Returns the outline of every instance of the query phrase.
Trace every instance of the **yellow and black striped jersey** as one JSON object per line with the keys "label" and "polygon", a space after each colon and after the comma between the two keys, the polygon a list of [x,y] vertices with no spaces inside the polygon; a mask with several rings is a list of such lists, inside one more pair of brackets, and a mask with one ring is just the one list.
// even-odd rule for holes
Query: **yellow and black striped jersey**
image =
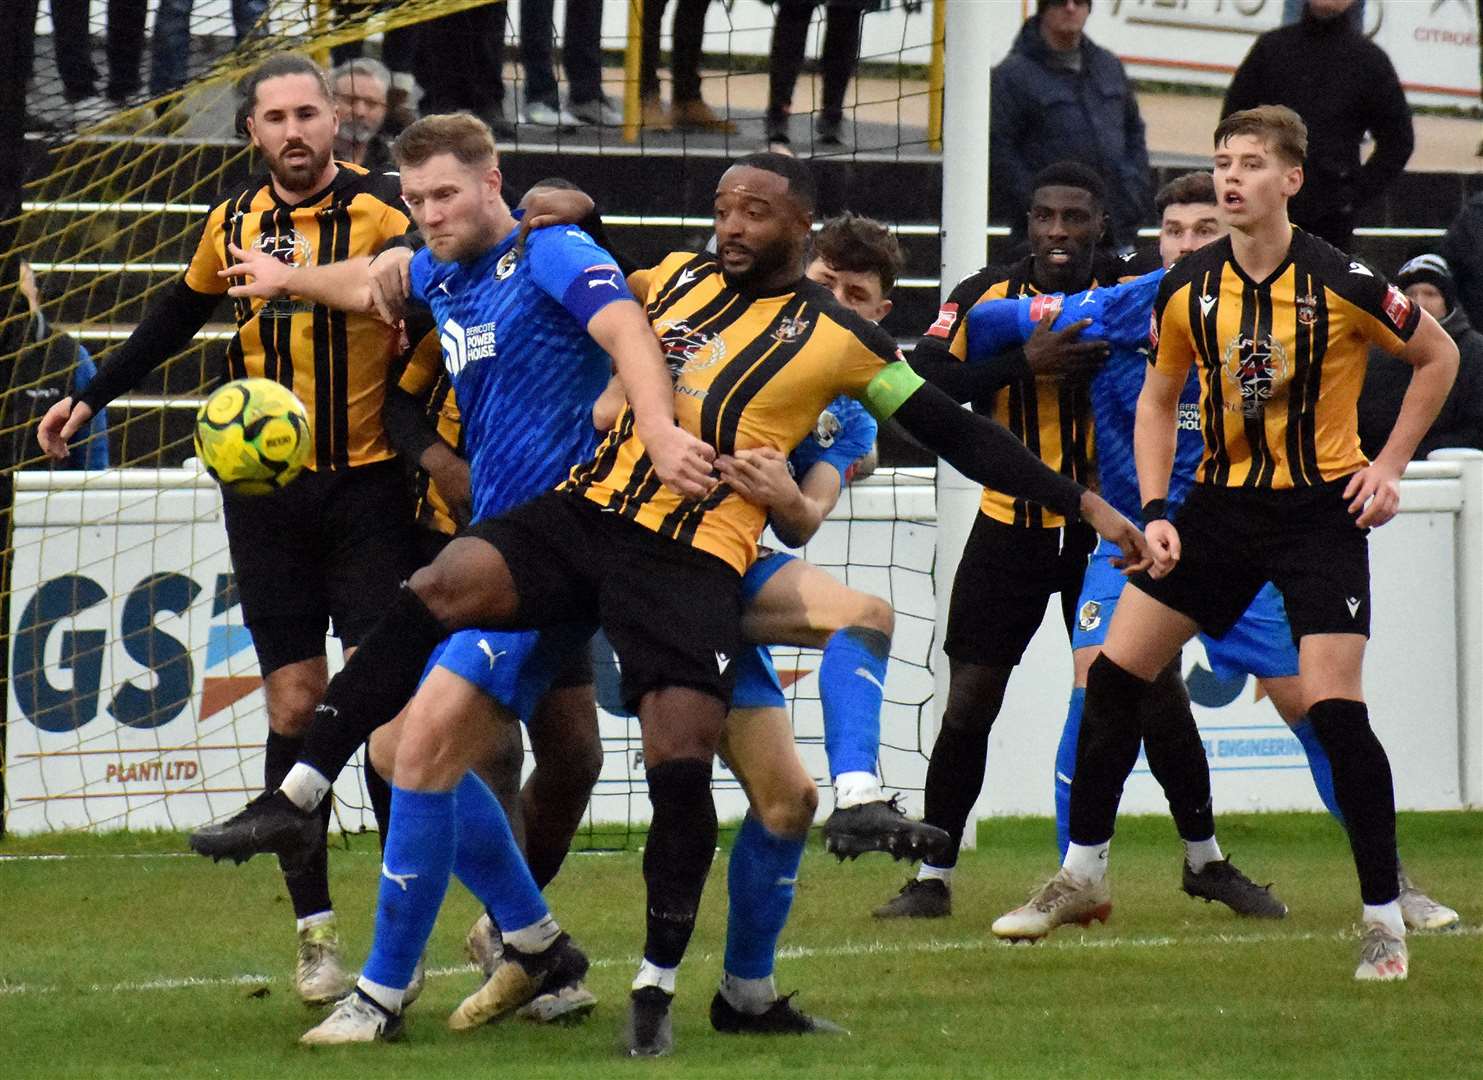
{"label": "yellow and black striped jersey", "polygon": [[1358,438],[1356,405],[1365,374],[1369,344],[1393,354],[1400,352],[1420,321],[1418,307],[1381,275],[1313,235],[1295,228],[1287,257],[1265,281],[1251,281],[1235,261],[1229,236],[1185,257],[1163,278],[1150,327],[1157,371],[1183,383],[1191,363],[1197,363],[1201,388],[1200,417],[1206,450],[1196,478],[1206,484],[1280,489],[1318,484],[1347,476],[1368,464]]}
{"label": "yellow and black striped jersey", "polygon": [[[453,386],[444,366],[442,345],[436,330],[424,335],[415,347],[398,381],[398,387],[423,404],[425,414],[442,440],[462,454],[462,424]],[[417,503],[416,520],[425,527],[449,535],[456,533],[458,528],[445,498],[425,471],[417,470]]]}
{"label": "yellow and black striped jersey", "polygon": [[[862,397],[873,379],[901,355],[890,335],[839,305],[828,290],[806,279],[770,293],[747,293],[729,287],[713,254],[673,253],[655,267],[630,276],[631,289],[643,303],[675,378],[676,422],[724,454],[767,445],[788,454],[813,430],[822,411],[840,394]],[[742,573],[753,561],[767,511],[742,499],[723,484],[705,500],[684,500],[661,484],[636,434],[631,409],[625,411],[592,460],[574,469],[564,486],[655,531],[717,556]]]}
{"label": "yellow and black striped jersey", "polygon": [[[974,407],[1004,425],[1047,465],[1082,484],[1088,484],[1092,470],[1093,434],[1088,383],[1026,377],[996,391],[989,402],[974,402]],[[1039,295],[1030,277],[1032,262],[1029,257],[1009,267],[986,267],[960,282],[940,308],[937,320],[926,331],[923,343],[942,342],[954,358],[965,363],[968,357],[967,314],[976,304],[989,300]],[[981,496],[980,512],[1005,524],[1047,529],[1064,525],[1064,518],[1042,507],[985,487]]]}
{"label": "yellow and black striped jersey", "polygon": [[[367,464],[395,456],[380,422],[389,366],[396,356],[397,333],[372,315],[345,313],[291,298],[235,300],[237,332],[227,349],[228,378],[268,377],[291,389],[308,408],[315,449],[309,466],[321,470]],[[226,244],[263,249],[294,265],[319,265],[377,253],[387,240],[406,233],[410,225],[393,178],[341,162],[335,179],[325,189],[291,205],[280,199],[269,182],[257,182],[213,207],[184,279],[194,292],[221,295],[229,286],[217,273],[232,262]]]}

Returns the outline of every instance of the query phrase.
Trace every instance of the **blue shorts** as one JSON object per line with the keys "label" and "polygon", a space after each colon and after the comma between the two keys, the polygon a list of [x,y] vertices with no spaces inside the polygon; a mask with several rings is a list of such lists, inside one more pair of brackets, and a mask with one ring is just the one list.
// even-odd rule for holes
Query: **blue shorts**
{"label": "blue shorts", "polygon": [[[1272,584],[1267,582],[1229,632],[1221,639],[1200,635],[1214,673],[1225,680],[1247,674],[1266,679],[1290,676],[1298,674],[1298,656],[1281,596]],[[1117,547],[1103,540],[1092,555],[1080,594],[1071,648],[1100,647],[1104,642],[1113,611],[1127,579],[1110,561],[1119,553]]]}
{"label": "blue shorts", "polygon": [[424,681],[434,667],[442,667],[471,683],[484,694],[511,711],[520,721],[528,724],[538,704],[574,651],[585,647],[593,628],[563,625],[539,631],[520,632],[468,629],[456,632],[439,645],[430,658],[423,674]]}
{"label": "blue shorts", "polygon": [[[746,644],[737,658],[731,703],[734,708],[786,708],[786,699],[767,646]],[[743,613],[754,600],[772,576],[797,557],[791,554],[764,548],[742,579],[741,592]]]}

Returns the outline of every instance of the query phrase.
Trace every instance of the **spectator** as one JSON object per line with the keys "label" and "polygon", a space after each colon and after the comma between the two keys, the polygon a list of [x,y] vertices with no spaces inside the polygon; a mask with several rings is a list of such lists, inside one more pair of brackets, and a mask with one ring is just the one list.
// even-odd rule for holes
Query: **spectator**
{"label": "spectator", "polygon": [[570,128],[582,123],[600,126],[622,126],[622,111],[603,94],[601,40],[602,0],[567,0],[561,58],[569,81],[568,109],[561,106],[552,55],[553,17],[554,0],[520,0],[520,53],[526,79],[525,101],[521,116],[529,124]]}
{"label": "spectator", "polygon": [[[160,0],[156,13],[151,49],[151,71],[149,89],[151,96],[158,97],[182,86],[188,78],[191,35],[191,20],[195,0]],[[230,0],[235,41],[238,45],[251,32],[266,11],[268,0]]]}
{"label": "spectator", "polygon": [[1037,0],[1037,13],[1026,21],[1006,59],[993,70],[991,106],[991,189],[996,218],[1011,222],[1014,239],[1024,239],[1033,177],[1043,168],[1060,161],[1079,161],[1098,171],[1105,182],[1111,241],[1121,254],[1133,250],[1138,225],[1151,215],[1152,178],[1146,145],[1144,123],[1122,65],[1112,53],[1090,41],[1082,31],[1092,6],[1091,0]]}
{"label": "spectator", "polygon": [[503,78],[507,5],[505,0],[496,1],[445,15],[418,25],[415,67],[416,80],[423,88],[422,112],[429,114],[467,110],[485,120],[499,139],[514,136],[514,127]]}
{"label": "spectator", "polygon": [[391,79],[390,71],[376,59],[360,57],[348,61],[333,70],[331,79],[339,125],[334,144],[335,159],[360,165],[371,171],[395,171],[389,144],[381,133],[386,120]]}
{"label": "spectator", "polygon": [[[385,31],[382,36],[380,59],[390,73],[387,115],[381,134],[389,142],[406,126],[417,119],[422,92],[413,74],[416,58],[418,26],[414,24]],[[401,0],[334,0],[333,8],[338,21],[364,14],[367,7],[378,11],[397,6]],[[363,55],[365,50],[365,39],[355,39],[331,48],[331,62],[337,67]]]}
{"label": "spectator", "polygon": [[[1299,22],[1302,17],[1305,0],[1283,0],[1283,5],[1281,17],[1281,25],[1291,25]],[[1358,0],[1345,14],[1356,31],[1363,33],[1363,15],[1365,7],[1365,0]]]}
{"label": "spectator", "polygon": [[1459,302],[1471,322],[1476,326],[1483,326],[1483,189],[1470,196],[1440,242],[1439,253],[1447,262],[1455,280]]}
{"label": "spectator", "polygon": [[788,125],[796,82],[804,60],[807,35],[814,9],[822,2],[825,7],[825,32],[820,61],[822,76],[822,107],[815,125],[818,142],[827,145],[839,145],[845,94],[858,62],[863,14],[878,7],[879,0],[777,0],[777,15],[771,44],[769,94],[766,120],[768,141],[775,149],[789,145]]}
{"label": "spectator", "polygon": [[[46,466],[29,434],[39,419],[58,400],[81,392],[96,374],[96,368],[86,349],[67,333],[52,333],[42,309],[40,292],[30,263],[21,260],[17,287],[29,308],[29,320],[11,323],[5,341],[0,341],[0,354],[11,357],[5,365],[9,382],[3,395],[3,437],[0,441],[0,470]],[[106,469],[109,464],[106,409],[102,411],[71,441],[65,467],[73,469]]]}
{"label": "spectator", "polygon": [[[1435,422],[1417,447],[1413,458],[1422,460],[1434,449],[1463,447],[1483,449],[1483,336],[1472,328],[1465,310],[1458,303],[1454,280],[1446,261],[1436,254],[1425,254],[1412,259],[1402,266],[1392,281],[1415,303],[1435,317],[1456,343],[1460,354],[1457,378]],[[1359,427],[1362,449],[1373,460],[1389,436],[1411,379],[1411,366],[1372,348],[1358,405]]]}
{"label": "spectator", "polygon": [[105,98],[98,95],[97,86],[99,75],[92,58],[90,15],[92,0],[52,0],[53,45],[66,105],[65,123],[84,125],[102,121],[115,109],[123,106],[141,90],[141,64],[144,46],[147,0],[107,0],[106,31],[106,49],[109,71]]}
{"label": "spectator", "polygon": [[[1394,68],[1384,51],[1355,30],[1345,15],[1355,0],[1308,0],[1301,22],[1270,31],[1258,38],[1236,72],[1224,98],[1222,116],[1262,104],[1284,104],[1298,113],[1308,128],[1308,153],[1303,187],[1290,203],[1291,222],[1348,252],[1358,210],[1379,196],[1404,169],[1415,145],[1410,109]],[[1374,151],[1362,165],[1359,152],[1367,131],[1375,139]]]}
{"label": "spectator", "polygon": [[643,9],[640,79],[643,127],[652,130],[669,130],[674,127],[689,130],[734,134],[737,125],[713,111],[702,99],[700,71],[706,11],[711,0],[678,0],[672,26],[671,73],[673,82],[671,110],[666,113],[661,100],[658,73],[662,16],[669,0],[646,0]]}

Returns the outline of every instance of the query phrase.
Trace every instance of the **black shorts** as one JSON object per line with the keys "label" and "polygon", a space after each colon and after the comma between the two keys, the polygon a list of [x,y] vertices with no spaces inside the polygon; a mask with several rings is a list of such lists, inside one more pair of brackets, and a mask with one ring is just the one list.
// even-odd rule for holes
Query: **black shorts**
{"label": "black shorts", "polygon": [[1069,634],[1090,551],[1095,545],[1096,535],[1086,526],[1074,525],[1063,528],[1032,528],[1004,524],[981,512],[977,516],[965,547],[953,583],[944,650],[949,657],[960,662],[1000,667],[1017,665],[1043,620],[1048,599],[1060,593],[1063,619]]}
{"label": "black shorts", "polygon": [[1311,487],[1276,490],[1233,488],[1196,484],[1174,519],[1181,540],[1181,558],[1167,577],[1155,581],[1145,571],[1131,581],[1144,592],[1195,621],[1203,632],[1220,639],[1234,625],[1266,582],[1271,581],[1283,597],[1294,642],[1311,633],[1370,633],[1370,608],[1367,530],[1357,527],[1342,495],[1349,478]]}
{"label": "black shorts", "polygon": [[305,473],[282,490],[263,496],[224,495],[225,524],[245,624],[250,631],[263,675],[295,662],[323,655],[325,635],[331,627],[344,646],[355,646],[392,603],[398,586],[416,566],[411,499],[399,461],[391,460],[344,470]]}
{"label": "black shorts", "polygon": [[462,534],[480,537],[501,551],[520,597],[516,625],[535,628],[557,623],[597,621],[603,628],[620,662],[623,703],[634,711],[643,694],[665,687],[686,685],[729,703],[740,636],[740,575],[720,558],[655,533],[572,493],[550,492],[500,517],[476,523]]}

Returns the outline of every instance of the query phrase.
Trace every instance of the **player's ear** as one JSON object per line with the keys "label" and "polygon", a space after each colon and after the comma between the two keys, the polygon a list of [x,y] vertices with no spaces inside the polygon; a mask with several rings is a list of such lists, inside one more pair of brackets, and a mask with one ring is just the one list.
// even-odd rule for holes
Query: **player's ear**
{"label": "player's ear", "polygon": [[1289,168],[1284,178],[1283,189],[1284,194],[1289,198],[1297,194],[1302,187],[1305,179],[1303,166],[1296,165]]}
{"label": "player's ear", "polygon": [[888,298],[883,298],[880,303],[880,308],[878,317],[874,321],[879,322],[883,321],[890,313],[893,309],[893,301]]}

